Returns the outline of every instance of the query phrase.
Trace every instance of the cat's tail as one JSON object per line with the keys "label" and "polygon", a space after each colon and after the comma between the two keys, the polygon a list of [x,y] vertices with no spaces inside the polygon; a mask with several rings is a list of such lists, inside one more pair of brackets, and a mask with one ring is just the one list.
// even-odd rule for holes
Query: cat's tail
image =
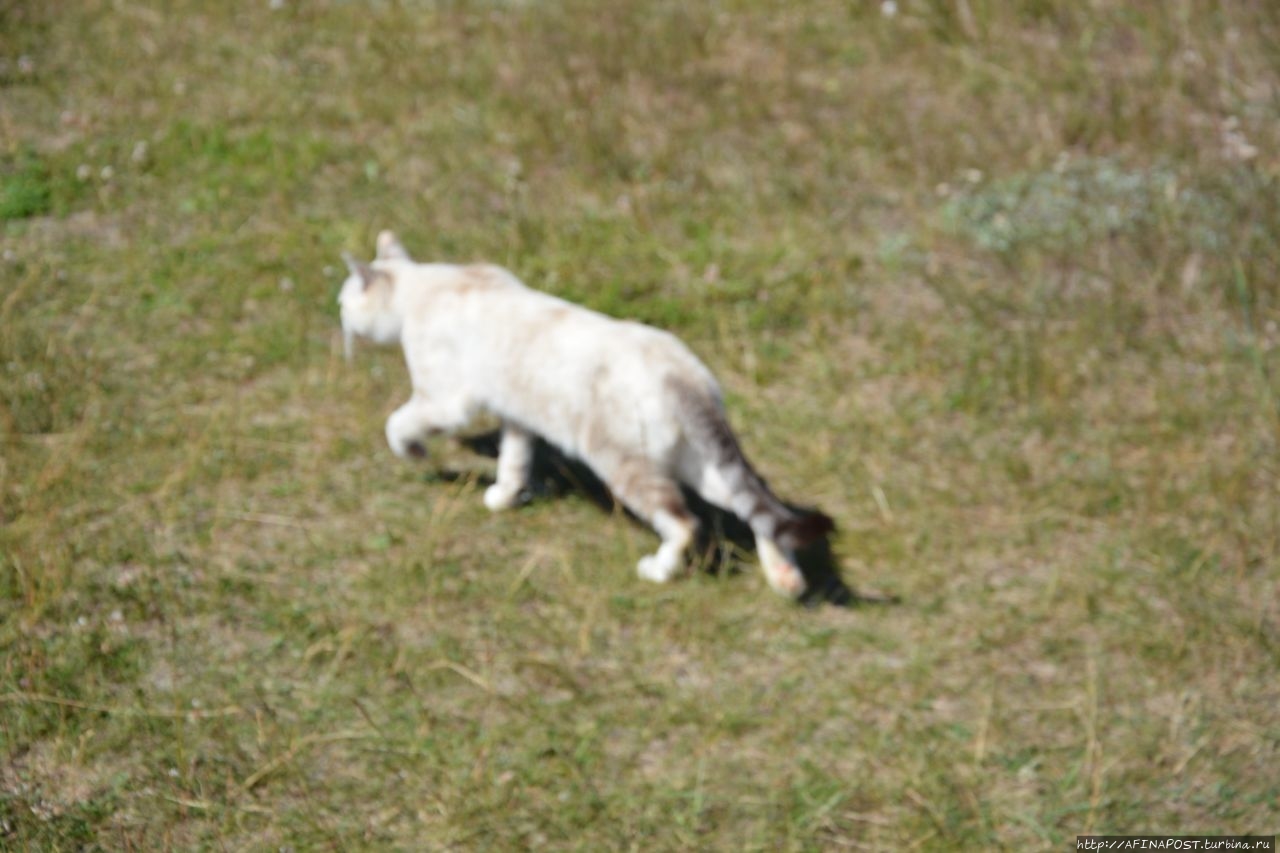
{"label": "cat's tail", "polygon": [[673,381],[671,387],[677,398],[677,408],[687,440],[694,446],[704,466],[709,463],[711,470],[694,477],[692,485],[710,502],[731,511],[747,522],[757,537],[774,542],[786,551],[793,552],[833,532],[835,528],[833,520],[821,511],[798,511],[788,506],[777,497],[747,459],[729,425],[717,395]]}

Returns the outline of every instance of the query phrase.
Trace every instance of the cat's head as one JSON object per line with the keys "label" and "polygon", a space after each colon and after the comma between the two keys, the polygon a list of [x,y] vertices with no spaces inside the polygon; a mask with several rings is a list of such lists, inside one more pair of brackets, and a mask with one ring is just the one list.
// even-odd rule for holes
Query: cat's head
{"label": "cat's head", "polygon": [[378,344],[394,344],[399,342],[402,322],[395,304],[396,270],[397,262],[410,261],[410,257],[393,233],[384,230],[378,235],[376,259],[371,263],[360,262],[344,252],[343,258],[350,272],[338,296],[344,340],[344,350],[348,361],[352,356],[354,337],[366,338]]}

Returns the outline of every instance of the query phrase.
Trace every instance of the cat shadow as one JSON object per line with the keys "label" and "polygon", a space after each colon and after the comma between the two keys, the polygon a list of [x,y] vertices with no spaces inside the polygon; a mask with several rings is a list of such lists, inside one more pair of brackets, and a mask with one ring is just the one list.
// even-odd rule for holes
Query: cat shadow
{"label": "cat shadow", "polygon": [[[743,555],[755,553],[754,537],[748,525],[736,516],[710,504],[685,487],[684,492],[689,508],[701,521],[698,537],[692,550],[699,570],[712,574],[743,572]],[[611,492],[586,464],[568,457],[545,441],[537,440],[530,477],[530,492],[533,499],[575,494],[585,497],[604,512],[613,513],[616,505]],[[839,607],[851,607],[863,604],[898,604],[900,599],[896,596],[855,590],[843,579],[838,561],[827,537],[821,537],[796,554],[797,563],[806,580],[807,589],[800,599],[801,604],[811,607],[827,604]],[[497,458],[500,434],[497,429],[457,438],[458,442],[473,452],[491,458]],[[789,508],[802,512],[813,508],[787,504]],[[449,472],[440,472],[439,479],[451,479]],[[628,517],[640,524],[629,511]]]}

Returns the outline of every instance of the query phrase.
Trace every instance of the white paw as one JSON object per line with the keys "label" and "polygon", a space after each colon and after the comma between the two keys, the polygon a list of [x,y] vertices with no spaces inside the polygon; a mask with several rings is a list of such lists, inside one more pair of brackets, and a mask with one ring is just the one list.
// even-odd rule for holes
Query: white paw
{"label": "white paw", "polygon": [[425,446],[421,441],[415,440],[402,441],[389,439],[389,445],[392,451],[396,456],[406,459],[410,458],[417,459],[424,459],[427,455],[427,451]]}
{"label": "white paw", "polygon": [[406,433],[398,427],[394,414],[387,422],[386,431],[386,437],[389,447],[395,455],[401,458],[425,458],[427,453],[425,444],[420,436]]}
{"label": "white paw", "polygon": [[791,598],[799,598],[805,591],[807,585],[804,577],[792,558],[788,558],[775,543],[768,539],[760,538],[757,542],[759,556],[766,580],[774,591]]}
{"label": "white paw", "polygon": [[658,583],[664,583],[670,581],[675,575],[678,567],[673,563],[663,560],[657,555],[652,555],[641,558],[637,564],[638,575],[643,579]]}
{"label": "white paw", "polygon": [[797,567],[788,563],[781,563],[765,568],[766,579],[772,589],[785,596],[792,598],[798,598],[804,593],[807,585],[803,575]]}
{"label": "white paw", "polygon": [[503,487],[498,484],[494,484],[487,488],[483,497],[484,504],[490,510],[495,512],[511,508],[517,504],[520,496],[519,490],[511,490]]}

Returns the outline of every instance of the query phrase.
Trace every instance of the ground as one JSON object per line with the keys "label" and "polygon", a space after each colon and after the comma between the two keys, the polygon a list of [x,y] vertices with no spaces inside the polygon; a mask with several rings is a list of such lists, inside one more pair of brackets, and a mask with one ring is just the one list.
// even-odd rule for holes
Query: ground
{"label": "ground", "polygon": [[[19,849],[477,849],[793,850],[1003,847],[1061,849],[1083,832],[1276,832],[1280,824],[1280,453],[1280,156],[1280,7],[1264,3],[1087,2],[535,2],[102,0],[0,3],[0,847]],[[464,443],[435,442],[422,463],[392,457],[381,424],[409,392],[399,353],[362,348],[344,363],[335,303],[345,251],[368,257],[379,229],[394,228],[419,258],[501,262],[537,288],[676,331],[721,377],[743,446],[779,493],[837,519],[831,549],[853,601],[797,606],[767,591],[752,554],[729,541],[699,557],[691,579],[655,586],[634,575],[654,536],[565,477],[550,477],[525,508],[494,516],[481,505],[493,461]]]}

